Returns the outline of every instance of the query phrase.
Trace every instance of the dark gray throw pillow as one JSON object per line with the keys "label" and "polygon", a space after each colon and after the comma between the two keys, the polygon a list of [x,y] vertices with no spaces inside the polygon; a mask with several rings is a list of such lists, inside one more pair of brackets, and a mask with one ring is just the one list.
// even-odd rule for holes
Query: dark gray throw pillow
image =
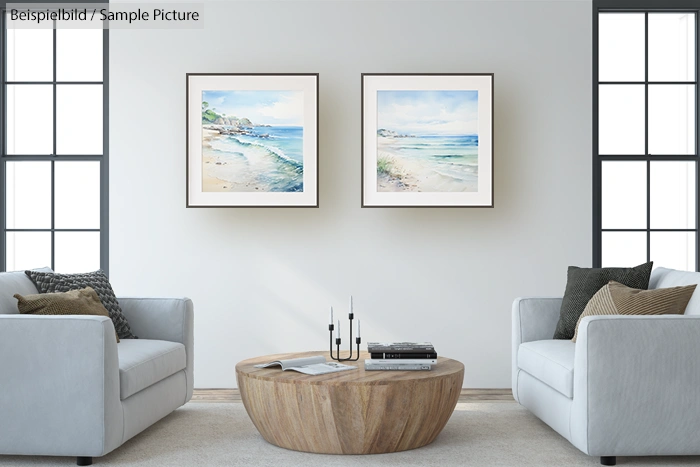
{"label": "dark gray throw pillow", "polygon": [[648,288],[653,262],[649,262],[632,268],[581,268],[573,266],[568,267],[567,283],[560,311],[560,316],[553,339],[572,339],[579,319],[590,299],[604,286],[612,280],[631,288],[647,290]]}
{"label": "dark gray throw pillow", "polygon": [[103,305],[107,310],[112,321],[119,339],[132,339],[137,338],[132,333],[126,318],[123,314],[113,290],[105,274],[101,271],[97,271],[89,273],[75,274],[62,274],[41,272],[33,270],[28,270],[24,273],[33,281],[40,293],[46,293],[65,292],[90,287],[95,290]]}

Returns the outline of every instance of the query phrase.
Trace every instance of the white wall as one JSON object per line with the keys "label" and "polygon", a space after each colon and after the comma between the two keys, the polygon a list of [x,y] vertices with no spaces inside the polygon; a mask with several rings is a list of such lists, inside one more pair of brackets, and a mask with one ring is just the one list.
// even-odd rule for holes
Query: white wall
{"label": "white wall", "polygon": [[[568,265],[590,266],[591,254],[591,7],[588,1],[493,2],[241,1],[208,4],[208,27],[203,30],[111,30],[110,49],[110,235],[111,280],[118,295],[189,296],[195,301],[195,387],[236,387],[234,367],[237,361],[257,355],[328,348],[327,316],[329,304],[344,312],[349,294],[354,294],[356,316],[363,320],[363,340],[431,340],[440,354],[458,359],[466,364],[464,387],[510,387],[510,305],[517,295],[562,295]],[[185,73],[189,72],[320,72],[320,209],[185,209]],[[361,72],[495,72],[495,209],[360,209],[360,76]]]}

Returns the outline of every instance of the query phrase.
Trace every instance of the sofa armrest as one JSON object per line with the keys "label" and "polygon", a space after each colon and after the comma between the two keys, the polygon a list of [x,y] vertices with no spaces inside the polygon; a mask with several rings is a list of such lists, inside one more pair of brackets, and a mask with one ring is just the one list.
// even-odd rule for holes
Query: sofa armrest
{"label": "sofa armrest", "polygon": [[162,340],[181,343],[185,346],[186,356],[187,396],[186,400],[190,401],[193,390],[194,342],[193,329],[193,302],[188,298],[147,298],[126,297],[118,299],[119,303],[132,331],[135,336],[144,339]]}
{"label": "sofa armrest", "polygon": [[512,332],[515,344],[517,339],[518,346],[522,343],[540,340],[551,339],[554,334],[559,319],[561,304],[563,299],[560,297],[528,297],[524,298],[516,298],[513,303],[512,310]]}
{"label": "sofa armrest", "polygon": [[659,316],[616,316],[588,316],[581,321],[575,351],[574,388],[574,404],[572,408],[572,442],[587,454],[595,456],[688,454],[697,452],[696,436],[700,429],[700,359],[700,316],[667,315]]}
{"label": "sofa armrest", "polygon": [[551,339],[554,334],[559,317],[562,297],[527,297],[515,299],[512,306],[512,389],[514,398],[519,401],[517,379],[519,373],[517,359],[520,344],[533,341]]}
{"label": "sofa armrest", "polygon": [[0,443],[0,454],[79,456],[100,456],[121,445],[123,432],[123,416],[121,407],[117,347],[114,327],[110,318],[98,316],[44,316],[11,314],[0,316]]}

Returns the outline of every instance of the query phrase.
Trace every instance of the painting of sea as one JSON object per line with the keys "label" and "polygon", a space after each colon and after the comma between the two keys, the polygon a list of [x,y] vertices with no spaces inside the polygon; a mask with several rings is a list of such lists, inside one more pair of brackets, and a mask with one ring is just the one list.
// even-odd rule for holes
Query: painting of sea
{"label": "painting of sea", "polygon": [[202,162],[202,192],[304,192],[303,122],[304,118],[303,91],[245,90],[203,90],[201,94]]}
{"label": "painting of sea", "polygon": [[376,162],[377,176],[377,192],[474,192],[478,191],[479,161],[478,107],[479,95],[478,90],[378,90],[377,95],[377,158]]}

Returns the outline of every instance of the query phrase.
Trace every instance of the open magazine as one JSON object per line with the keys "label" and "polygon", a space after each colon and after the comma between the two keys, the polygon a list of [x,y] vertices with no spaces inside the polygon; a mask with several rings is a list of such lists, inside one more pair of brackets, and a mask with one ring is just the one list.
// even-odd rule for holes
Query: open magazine
{"label": "open magazine", "polygon": [[310,375],[319,375],[355,369],[358,367],[341,364],[336,362],[327,362],[324,356],[309,357],[274,361],[263,364],[254,365],[257,368],[266,368],[274,366],[281,366],[282,371],[291,370]]}

